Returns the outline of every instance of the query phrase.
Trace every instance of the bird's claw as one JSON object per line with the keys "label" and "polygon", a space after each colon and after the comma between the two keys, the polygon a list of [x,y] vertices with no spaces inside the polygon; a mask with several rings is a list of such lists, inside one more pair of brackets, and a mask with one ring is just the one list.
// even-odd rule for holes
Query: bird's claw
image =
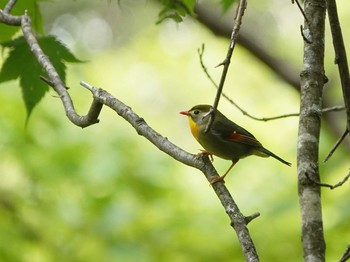
{"label": "bird's claw", "polygon": [[214,176],[210,181],[210,186],[211,186],[216,183],[218,182],[222,182],[225,183],[224,178],[224,176]]}
{"label": "bird's claw", "polygon": [[213,154],[212,154],[209,152],[205,150],[201,150],[200,148],[200,152],[195,156],[198,158],[202,156],[208,156],[211,162],[212,162],[214,161]]}

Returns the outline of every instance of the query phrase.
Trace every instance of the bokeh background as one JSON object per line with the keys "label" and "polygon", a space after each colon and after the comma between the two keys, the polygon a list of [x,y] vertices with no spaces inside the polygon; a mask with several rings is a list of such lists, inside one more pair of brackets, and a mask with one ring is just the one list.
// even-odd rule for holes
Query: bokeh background
{"label": "bokeh background", "polygon": [[[103,109],[99,124],[83,129],[76,127],[66,119],[61,102],[52,90],[34,110],[27,125],[25,108],[17,81],[0,84],[0,261],[244,261],[237,239],[223,208],[203,175],[199,171],[177,162],[157,149],[137,133],[130,125],[108,108]],[[192,153],[197,153],[200,147],[190,134],[186,118],[177,113],[200,103],[212,103],[216,92],[200,66],[197,50],[205,43],[204,62],[213,78],[219,80],[222,68],[215,68],[225,57],[229,40],[214,35],[194,19],[188,18],[180,25],[170,20],[156,25],[161,6],[155,1],[74,1],[39,2],[46,33],[56,35],[84,64],[68,64],[67,83],[78,113],[85,114],[91,102],[91,94],[78,84],[81,80],[105,89],[131,107],[152,127],[174,143]],[[293,117],[267,122],[256,121],[244,115],[223,98],[218,108],[227,116],[250,131],[270,150],[294,164],[289,168],[272,159],[253,157],[240,161],[226,178],[226,184],[245,216],[260,211],[261,216],[248,225],[262,261],[302,261],[300,237],[301,230],[297,191],[296,160],[298,117]],[[238,44],[235,50],[224,92],[250,113],[259,117],[266,117],[299,112],[299,93],[280,79],[268,68]],[[261,0],[250,2],[243,20],[243,29],[252,32],[261,45],[269,49],[299,71],[302,67],[302,52],[303,44],[299,29],[304,20],[296,6],[287,1]],[[350,240],[349,215],[349,182],[335,190],[322,189],[323,210],[328,261],[337,261]],[[320,163],[322,178],[333,185],[349,172],[349,145],[347,140],[326,164]],[[326,71],[330,81],[325,88],[325,94],[334,105],[343,104],[328,27],[327,26],[327,44]],[[321,136],[320,159],[323,159],[337,139],[337,135],[324,122]],[[339,9],[346,44],[350,42],[350,3],[340,2]],[[220,174],[224,172],[231,163],[215,158],[214,164]],[[344,112],[332,113],[340,127],[345,126]],[[234,9],[222,14],[222,19],[231,19]],[[216,6],[220,1],[209,1]],[[0,62],[7,56],[3,52]]]}

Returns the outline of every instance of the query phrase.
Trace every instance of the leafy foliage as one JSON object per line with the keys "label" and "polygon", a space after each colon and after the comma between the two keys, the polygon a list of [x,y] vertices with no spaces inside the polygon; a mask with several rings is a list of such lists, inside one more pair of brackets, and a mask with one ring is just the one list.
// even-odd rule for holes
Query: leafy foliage
{"label": "leafy foliage", "polygon": [[193,14],[193,10],[196,2],[195,0],[161,0],[160,2],[164,7],[159,13],[159,18],[157,22],[158,23],[160,23],[166,19],[170,18],[171,19],[178,23],[183,21],[183,17],[187,15],[191,15]]}
{"label": "leafy foliage", "polygon": [[[19,78],[23,96],[27,112],[27,119],[28,119],[32,111],[49,89],[46,84],[39,79],[40,75],[45,74],[42,68],[33,55],[28,47],[28,46],[24,37],[19,37],[17,39],[3,43],[2,46],[10,50],[8,57],[6,59],[0,72],[0,83],[12,80]],[[65,81],[66,72],[65,74],[66,67],[63,61],[70,62],[80,62],[66,47],[53,36],[44,37],[38,38],[38,41],[45,54],[49,57],[63,81]]]}

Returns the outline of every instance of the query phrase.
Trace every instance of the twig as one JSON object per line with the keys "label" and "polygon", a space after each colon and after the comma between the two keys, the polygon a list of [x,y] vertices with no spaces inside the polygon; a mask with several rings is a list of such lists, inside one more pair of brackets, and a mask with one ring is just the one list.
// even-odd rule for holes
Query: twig
{"label": "twig", "polygon": [[306,43],[311,44],[312,44],[312,40],[311,35],[306,36],[304,32],[304,28],[303,25],[300,25],[300,32],[303,39]]}
{"label": "twig", "polygon": [[16,0],[9,0],[5,7],[3,11],[5,12],[3,13],[9,14],[16,3]]}
{"label": "twig", "polygon": [[342,257],[339,261],[340,262],[344,262],[348,260],[349,258],[350,260],[350,245],[348,245]]}
{"label": "twig", "polygon": [[218,84],[215,81],[211,76],[209,72],[208,71],[207,67],[205,66],[203,57],[204,55],[205,48],[205,44],[203,42],[201,48],[198,48],[197,52],[198,52],[199,57],[201,66],[204,72],[210,81],[215,87],[216,88],[218,88]]}
{"label": "twig", "polygon": [[322,113],[326,113],[333,112],[341,111],[345,110],[345,106],[343,105],[339,105],[337,106],[336,106],[325,108],[322,110]]}
{"label": "twig", "polygon": [[[309,21],[301,5],[298,0],[291,0],[292,4],[296,3],[298,7],[298,8],[302,14],[304,18],[305,23],[309,24]],[[310,39],[310,35],[308,38],[304,33],[304,30],[303,25],[300,25],[300,30],[303,40],[309,44],[313,43],[312,42]]]}
{"label": "twig", "polygon": [[21,25],[21,22],[22,16],[13,16],[7,13],[0,9],[0,22],[8,25],[17,26]]}
{"label": "twig", "polygon": [[[268,117],[262,118],[256,117],[250,114],[229,97],[229,96],[222,92],[221,95],[241,112],[242,114],[247,116],[255,120],[262,121],[267,121],[274,120],[282,118],[294,116],[298,116],[299,114],[300,113],[295,113],[278,116],[272,117]],[[197,50],[199,55],[200,61],[201,66],[204,72],[210,81],[214,86],[214,87],[218,89],[218,85],[211,76],[207,68],[204,63],[203,57],[205,48],[205,44],[202,44],[202,48]]]}
{"label": "twig", "polygon": [[301,5],[298,0],[292,0],[292,2],[291,0],[292,4],[296,3],[305,20],[306,21],[308,22],[308,19]]}
{"label": "twig", "polygon": [[225,60],[221,63],[219,65],[223,65],[223,69],[220,81],[215,99],[212,108],[209,120],[205,130],[205,132],[208,132],[214,120],[215,116],[215,112],[218,106],[221,95],[225,81],[234,48],[236,44],[242,20],[243,15],[247,5],[247,1],[245,0],[240,0],[240,1],[237,8],[232,31],[230,39],[230,43],[229,46]]}
{"label": "twig", "polygon": [[349,70],[346,51],[343,39],[342,32],[338,16],[337,8],[335,0],[327,0],[326,2],[327,6],[327,10],[332,36],[335,53],[335,63],[338,64],[338,69],[341,81],[344,102],[346,110],[347,118],[347,129],[350,129],[350,79]]}
{"label": "twig", "polygon": [[[300,113],[292,113],[286,114],[270,117],[256,117],[249,113],[244,109],[240,106],[226,94],[222,92],[222,96],[229,102],[234,106],[244,115],[245,115],[250,118],[259,121],[268,121],[275,120],[283,118],[292,117],[296,117],[300,115]],[[199,47],[197,51],[198,52],[201,66],[203,70],[207,77],[216,89],[219,86],[211,76],[204,62],[203,55],[204,57],[205,46],[203,43],[200,49]],[[336,106],[322,109],[322,113],[326,113],[345,110],[344,109],[346,108],[342,105]]]}
{"label": "twig", "polygon": [[329,160],[329,159],[333,154],[338,147],[347,135],[349,133],[349,129],[346,129],[344,133],[342,135],[337,141],[336,143],[332,148],[325,158],[323,162],[325,162]]}
{"label": "twig", "polygon": [[245,218],[246,224],[249,224],[251,221],[260,216],[260,214],[261,213],[257,212],[249,216],[246,216]]}
{"label": "twig", "polygon": [[[47,84],[52,87],[54,87],[54,83],[50,80],[46,78],[43,76],[39,76],[40,80],[41,80]],[[66,86],[65,87],[68,91],[69,87]]]}
{"label": "twig", "polygon": [[348,180],[350,176],[350,171],[343,179],[343,180],[334,185],[326,184],[328,183],[321,183],[314,180],[310,177],[308,173],[305,173],[305,175],[309,181],[321,187],[327,187],[333,190],[334,189],[341,186]]}

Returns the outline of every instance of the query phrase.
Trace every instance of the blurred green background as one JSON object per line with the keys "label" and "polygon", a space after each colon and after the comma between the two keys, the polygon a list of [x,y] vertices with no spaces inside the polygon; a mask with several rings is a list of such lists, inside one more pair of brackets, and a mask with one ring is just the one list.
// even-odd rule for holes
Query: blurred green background
{"label": "blurred green background", "polygon": [[[99,124],[83,129],[76,127],[66,118],[61,102],[52,90],[35,109],[25,128],[26,113],[17,80],[0,85],[0,261],[244,261],[237,239],[223,208],[203,175],[199,171],[177,162],[154,147],[121,118],[108,108],[103,109]],[[86,64],[68,64],[67,83],[78,112],[85,115],[91,102],[91,94],[78,84],[80,80],[105,89],[131,107],[152,127],[177,145],[192,153],[197,153],[200,147],[190,134],[186,119],[177,113],[199,103],[212,103],[216,92],[200,66],[197,50],[204,43],[206,48],[204,61],[214,79],[219,80],[222,68],[215,68],[225,57],[229,40],[216,36],[193,19],[186,19],[180,25],[168,20],[156,26],[160,6],[152,1],[96,1],[55,1],[40,3],[46,33],[56,35]],[[226,180],[226,184],[245,216],[259,211],[262,215],[248,226],[262,261],[302,261],[300,225],[296,175],[297,117],[260,123],[245,116],[222,98],[219,108],[228,117],[249,130],[270,150],[294,164],[291,169],[270,158],[251,157],[238,163]],[[251,114],[262,117],[299,112],[299,94],[243,48],[236,46],[224,92]],[[298,28],[303,21],[297,7],[287,2],[261,0],[249,3],[242,27],[254,33],[261,43],[300,71],[302,66],[302,40]],[[349,183],[334,191],[323,189],[323,210],[328,261],[337,261],[350,240],[349,215]],[[342,179],[348,171],[349,150],[342,145],[328,163],[320,163],[323,181],[333,184]],[[326,74],[331,80],[324,90],[335,106],[342,101],[328,27]],[[338,137],[325,124],[321,136],[320,159],[324,158]],[[350,43],[350,3],[341,3],[340,11],[346,43]],[[220,174],[230,166],[229,162],[215,158],[214,164]],[[345,125],[344,113],[332,113],[340,126]],[[231,17],[233,9],[222,17]]]}

